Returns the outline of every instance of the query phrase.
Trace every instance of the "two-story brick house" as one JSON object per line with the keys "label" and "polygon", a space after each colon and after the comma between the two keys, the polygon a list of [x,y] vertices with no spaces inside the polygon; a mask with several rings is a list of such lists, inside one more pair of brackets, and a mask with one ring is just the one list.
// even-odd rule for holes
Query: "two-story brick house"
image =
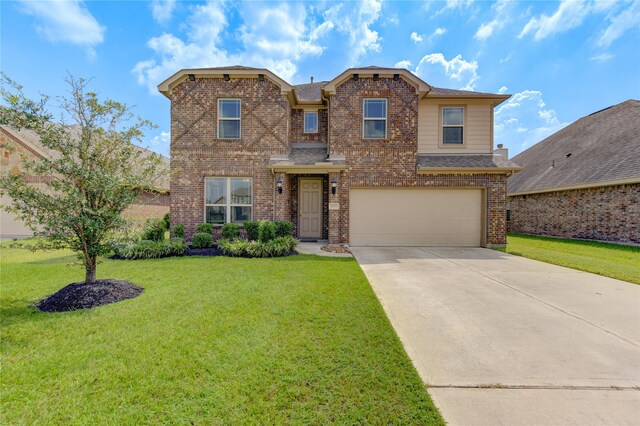
{"label": "two-story brick house", "polygon": [[297,238],[313,240],[324,239],[333,244],[396,246],[494,246],[506,243],[506,178],[520,168],[493,148],[493,109],[510,96],[504,95],[434,88],[405,69],[370,67],[349,69],[332,80],[292,86],[265,68],[230,67],[181,70],[159,85],[159,91],[171,100],[171,222],[184,224],[189,238],[198,223],[240,223],[249,219],[292,220]]}

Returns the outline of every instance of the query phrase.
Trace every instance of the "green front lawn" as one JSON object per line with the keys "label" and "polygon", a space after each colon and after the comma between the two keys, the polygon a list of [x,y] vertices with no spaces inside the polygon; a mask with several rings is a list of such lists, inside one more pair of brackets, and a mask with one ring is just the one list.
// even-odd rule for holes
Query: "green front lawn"
{"label": "green front lawn", "polygon": [[500,250],[511,254],[518,255],[541,261],[610,277],[635,283],[640,284],[640,247],[626,246],[596,242],[551,238],[513,234],[509,234],[507,248]]}
{"label": "green front lawn", "polygon": [[98,278],[126,279],[146,288],[140,297],[90,310],[61,313],[42,313],[30,306],[35,301],[84,276],[82,270],[66,266],[76,258],[67,252],[34,253],[12,248],[0,248],[2,366],[0,424],[326,424],[443,424],[442,420],[410,362],[363,273],[353,259],[302,256],[274,259],[202,258],[176,258],[142,261],[105,261],[98,267]]}

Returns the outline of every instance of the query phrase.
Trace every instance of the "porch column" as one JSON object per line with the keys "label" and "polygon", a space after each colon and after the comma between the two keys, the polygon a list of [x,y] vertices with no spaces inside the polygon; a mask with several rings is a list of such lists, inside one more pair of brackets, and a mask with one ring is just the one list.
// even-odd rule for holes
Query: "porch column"
{"label": "porch column", "polygon": [[[340,172],[336,171],[337,172],[329,172],[328,177],[328,183],[329,187],[328,196],[329,200],[328,217],[328,234],[329,244],[340,244],[340,210],[343,206],[340,206],[340,192],[342,188],[340,180]],[[333,195],[332,187],[332,183],[335,179],[337,183],[336,193]]]}
{"label": "porch column", "polygon": [[[274,206],[274,220],[278,221],[287,220],[291,220],[290,213],[290,202],[289,204],[291,186],[289,182],[289,178],[287,174],[283,172],[275,172],[273,187],[275,199]],[[282,193],[279,193],[277,186],[279,179],[282,183]]]}

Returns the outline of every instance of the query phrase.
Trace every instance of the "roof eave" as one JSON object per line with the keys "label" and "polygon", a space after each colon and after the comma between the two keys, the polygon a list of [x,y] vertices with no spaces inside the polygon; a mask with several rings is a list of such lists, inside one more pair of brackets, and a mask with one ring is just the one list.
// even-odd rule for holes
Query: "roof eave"
{"label": "roof eave", "polygon": [[540,188],[529,190],[513,192],[508,192],[506,196],[513,196],[530,195],[534,194],[555,192],[573,190],[593,188],[621,185],[630,184],[640,184],[640,176],[636,177],[604,181],[590,182],[581,184],[562,186],[563,187]]}
{"label": "roof eave", "polygon": [[474,174],[478,173],[501,174],[510,174],[517,173],[523,169],[520,167],[440,167],[418,166],[417,173],[420,174]]}

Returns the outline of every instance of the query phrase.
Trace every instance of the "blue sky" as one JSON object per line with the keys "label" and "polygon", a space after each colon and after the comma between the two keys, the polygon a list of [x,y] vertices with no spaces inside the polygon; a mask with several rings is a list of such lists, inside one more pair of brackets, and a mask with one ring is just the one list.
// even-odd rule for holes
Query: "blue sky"
{"label": "blue sky", "polygon": [[371,0],[360,2],[303,1],[295,2],[95,1],[0,1],[1,26],[0,69],[22,85],[29,95],[61,95],[67,90],[63,82],[67,73],[92,79],[91,87],[104,96],[136,106],[135,112],[160,126],[148,134],[144,144],[157,152],[169,154],[169,101],[157,92],[156,85],[181,68],[232,65],[267,67],[292,84],[331,79],[350,66],[401,66],[409,69],[434,86],[513,94],[512,98],[496,109],[495,142],[507,145],[512,156],[584,115],[631,98],[640,99],[640,0],[600,1],[545,1],[523,2],[458,0],[411,2]]}

